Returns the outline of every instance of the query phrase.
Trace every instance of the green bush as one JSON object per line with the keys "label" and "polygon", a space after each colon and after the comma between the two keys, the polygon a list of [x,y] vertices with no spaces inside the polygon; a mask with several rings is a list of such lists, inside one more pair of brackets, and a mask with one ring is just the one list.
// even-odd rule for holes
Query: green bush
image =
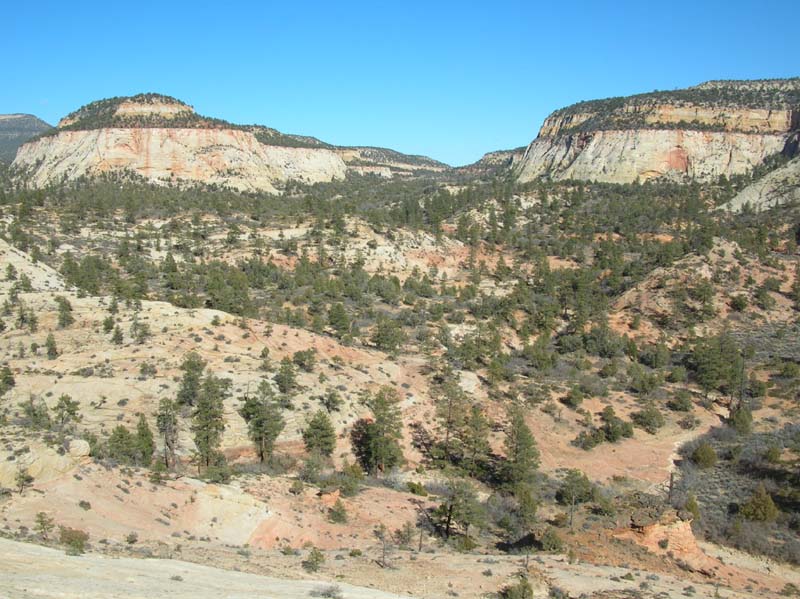
{"label": "green bush", "polygon": [[703,440],[691,454],[691,459],[699,468],[710,468],[716,465],[718,459],[716,452],[711,444]]}
{"label": "green bush", "polygon": [[90,536],[84,531],[63,526],[60,526],[60,543],[67,547],[67,553],[70,555],[79,555],[85,552],[86,546]]}
{"label": "green bush", "polygon": [[771,522],[777,519],[779,511],[772,498],[765,488],[763,484],[759,484],[752,497],[744,504],[740,507],[740,514],[747,520],[763,522]]}
{"label": "green bush", "polygon": [[312,573],[318,571],[324,562],[325,558],[321,551],[317,547],[312,547],[306,559],[301,562],[303,569]]}
{"label": "green bush", "polygon": [[632,421],[638,426],[651,434],[655,434],[665,424],[665,420],[659,409],[654,404],[650,403],[643,409],[631,415]]}
{"label": "green bush", "polygon": [[328,515],[330,522],[334,523],[341,524],[347,523],[348,517],[346,509],[341,499],[337,499],[336,503],[330,509]]}
{"label": "green bush", "polygon": [[423,484],[418,482],[412,481],[407,481],[406,485],[408,489],[412,494],[420,496],[427,496],[428,493]]}
{"label": "green bush", "polygon": [[548,527],[544,532],[539,539],[539,545],[543,551],[554,552],[561,552],[563,549],[563,542],[557,532],[552,527]]}
{"label": "green bush", "polygon": [[686,390],[681,390],[671,399],[667,402],[667,406],[670,410],[682,412],[688,412],[692,410],[693,406],[690,395]]}

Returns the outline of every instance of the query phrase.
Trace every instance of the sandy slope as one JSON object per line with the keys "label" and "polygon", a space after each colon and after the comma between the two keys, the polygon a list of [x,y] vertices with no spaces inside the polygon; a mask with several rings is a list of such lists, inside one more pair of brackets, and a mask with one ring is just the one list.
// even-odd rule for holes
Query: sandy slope
{"label": "sandy slope", "polygon": [[[0,597],[11,599],[26,598],[75,598],[88,599],[113,597],[131,599],[161,597],[196,599],[211,598],[308,598],[312,591],[330,587],[329,583],[284,580],[245,573],[228,571],[174,560],[158,559],[111,558],[95,555],[68,557],[61,551],[29,544],[0,539]],[[347,585],[339,585],[342,597],[355,599],[360,598],[390,599],[403,596]]]}

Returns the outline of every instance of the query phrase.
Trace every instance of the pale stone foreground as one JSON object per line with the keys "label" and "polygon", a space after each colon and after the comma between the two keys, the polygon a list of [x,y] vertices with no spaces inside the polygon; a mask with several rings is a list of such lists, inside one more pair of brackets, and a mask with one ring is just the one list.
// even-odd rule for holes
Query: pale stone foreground
{"label": "pale stone foreground", "polygon": [[[112,558],[94,554],[73,557],[65,555],[64,551],[0,538],[0,599],[40,598],[81,599],[110,598],[140,599],[162,597],[173,599],[242,599],[246,598],[281,599],[309,598],[312,592],[330,587],[331,583],[302,580],[285,580],[252,574],[230,571],[169,559]],[[348,599],[400,599],[409,597],[339,583],[342,598]]]}

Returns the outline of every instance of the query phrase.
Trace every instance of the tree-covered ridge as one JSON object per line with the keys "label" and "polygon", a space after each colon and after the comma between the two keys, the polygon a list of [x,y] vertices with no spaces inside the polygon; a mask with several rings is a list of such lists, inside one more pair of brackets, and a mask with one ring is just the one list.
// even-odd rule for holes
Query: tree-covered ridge
{"label": "tree-covered ridge", "polygon": [[[354,147],[360,152],[365,164],[382,163],[403,163],[418,166],[423,169],[427,168],[442,169],[450,168],[446,164],[422,155],[410,155],[401,153],[390,149],[375,147]],[[351,161],[351,163],[358,163],[358,161]]]}
{"label": "tree-covered ridge", "polygon": [[27,114],[10,114],[8,115],[0,115],[0,162],[12,162],[15,157],[18,147],[31,138],[51,128],[52,126],[33,115]]}
{"label": "tree-covered ridge", "polygon": [[[196,114],[191,106],[173,97],[155,93],[144,93],[131,96],[121,96],[98,100],[85,105],[65,117],[59,127],[42,133],[42,136],[54,135],[62,131],[76,131],[109,128],[153,128],[232,129],[252,132],[260,142],[266,145],[293,147],[333,147],[310,136],[298,136],[282,133],[274,129],[258,125],[238,125],[225,120]],[[151,105],[172,105],[185,108],[169,114],[160,114],[156,111],[130,114],[120,113],[120,107],[125,103]]]}
{"label": "tree-covered ridge", "polygon": [[332,145],[310,136],[306,136],[286,134],[271,128],[260,126],[244,127],[251,130],[259,142],[266,145],[305,148],[334,148]]}
{"label": "tree-covered ridge", "polygon": [[70,113],[64,118],[65,124],[59,128],[64,129],[87,129],[120,126],[120,122],[139,119],[147,120],[151,117],[157,117],[160,115],[138,115],[134,117],[127,117],[117,114],[121,104],[128,102],[138,104],[164,104],[184,107],[188,119],[206,120],[206,118],[195,114],[192,107],[171,96],[154,93],[142,93],[132,96],[119,96],[98,100],[85,105]]}
{"label": "tree-covered ridge", "polygon": [[560,131],[564,133],[636,128],[659,129],[681,128],[685,127],[706,130],[722,130],[722,124],[678,123],[646,122],[647,108],[662,105],[689,106],[708,108],[768,109],[775,110],[800,108],[800,77],[780,80],[742,81],[711,81],[689,88],[669,91],[659,90],[635,95],[583,101],[555,111],[550,118],[555,119],[569,117],[581,114],[593,114],[588,118]]}

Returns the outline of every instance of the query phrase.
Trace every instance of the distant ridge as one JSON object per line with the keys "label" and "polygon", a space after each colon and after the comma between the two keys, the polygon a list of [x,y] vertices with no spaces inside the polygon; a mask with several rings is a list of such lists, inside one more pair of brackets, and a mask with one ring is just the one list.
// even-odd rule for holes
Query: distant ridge
{"label": "distant ridge", "polygon": [[0,162],[11,163],[14,159],[18,148],[28,140],[52,128],[52,126],[32,114],[6,114],[0,116]]}

